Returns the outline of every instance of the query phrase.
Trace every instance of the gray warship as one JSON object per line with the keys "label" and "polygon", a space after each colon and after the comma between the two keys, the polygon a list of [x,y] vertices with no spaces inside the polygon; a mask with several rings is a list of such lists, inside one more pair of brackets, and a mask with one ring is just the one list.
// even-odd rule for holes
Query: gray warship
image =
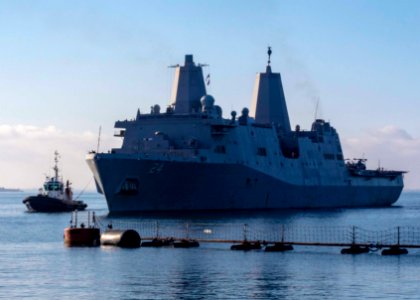
{"label": "gray warship", "polygon": [[233,110],[228,118],[224,118],[220,107],[215,104],[215,99],[207,94],[202,65],[194,63],[192,55],[186,55],[184,66],[176,65],[170,105],[162,112],[158,104],[151,107],[151,113],[143,114],[138,110],[135,119],[115,122],[115,136],[123,139],[122,146],[104,153],[90,152],[86,159],[95,179],[98,192],[104,193],[110,213],[210,210],[260,210],[296,208],[377,207],[391,205],[397,201],[403,188],[403,171],[394,171],[381,169],[367,170],[365,159],[345,160],[338,134],[331,124],[321,119],[315,119],[310,130],[302,130],[298,125],[293,131],[290,124],[280,73],[272,72],[270,57],[272,52],[269,47],[268,60],[265,72],[257,73],[251,109],[244,108],[239,117]]}

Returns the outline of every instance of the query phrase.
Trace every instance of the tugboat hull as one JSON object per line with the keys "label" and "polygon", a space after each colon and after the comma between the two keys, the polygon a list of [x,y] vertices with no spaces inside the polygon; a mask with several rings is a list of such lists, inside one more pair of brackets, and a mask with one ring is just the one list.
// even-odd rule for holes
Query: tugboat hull
{"label": "tugboat hull", "polygon": [[73,201],[75,200],[67,201],[41,195],[31,196],[24,199],[23,202],[27,207],[29,211],[38,212],[68,212],[76,210],[80,211],[85,209],[88,205],[80,201]]}

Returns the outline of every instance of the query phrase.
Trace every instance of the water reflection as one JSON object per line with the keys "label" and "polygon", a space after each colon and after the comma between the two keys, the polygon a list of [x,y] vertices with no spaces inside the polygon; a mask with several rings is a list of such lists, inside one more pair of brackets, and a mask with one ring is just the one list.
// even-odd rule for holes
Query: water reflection
{"label": "water reflection", "polygon": [[[262,251],[238,252],[229,250],[230,245],[218,244],[204,244],[194,249],[124,249],[104,247],[92,249],[82,248],[67,248],[63,246],[63,230],[70,218],[68,214],[27,214],[19,198],[3,198],[0,222],[0,297],[17,298],[30,297],[48,299],[100,298],[107,299],[367,299],[418,299],[418,271],[420,267],[420,251],[409,249],[410,254],[400,257],[385,257],[372,253],[356,256],[339,254],[340,248],[295,247],[295,251],[284,253],[266,253]],[[281,224],[289,224],[299,226],[339,226],[352,225],[369,228],[373,227],[386,228],[400,224],[417,226],[420,216],[419,193],[403,199],[401,207],[389,209],[324,210],[245,213],[150,216],[141,216],[140,221],[159,221],[170,226],[177,225],[182,226],[187,222],[216,224],[216,231],[225,228],[226,224],[235,224],[240,228],[245,223],[264,232]],[[106,211],[104,200],[93,196],[89,205]],[[126,216],[107,216],[106,220],[139,221],[138,217]],[[17,210],[17,203],[22,206],[22,210]]]}

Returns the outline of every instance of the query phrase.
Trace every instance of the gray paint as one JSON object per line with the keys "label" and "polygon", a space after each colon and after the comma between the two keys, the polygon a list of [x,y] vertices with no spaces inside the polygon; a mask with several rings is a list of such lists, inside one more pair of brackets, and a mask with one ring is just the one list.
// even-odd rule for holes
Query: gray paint
{"label": "gray paint", "polygon": [[286,103],[280,73],[272,73],[270,66],[267,66],[265,73],[257,73],[255,84],[251,110],[250,115],[255,118],[255,122],[265,124],[278,124],[280,128],[287,132],[291,132],[291,128]]}
{"label": "gray paint", "polygon": [[171,99],[171,103],[175,108],[175,112],[180,114],[198,112],[201,108],[200,100],[202,96],[206,94],[205,84],[203,78],[202,67],[194,63],[192,55],[185,55],[185,62],[184,66],[176,66],[175,77],[173,84]]}
{"label": "gray paint", "polygon": [[[231,119],[222,119],[221,110],[215,103],[215,98],[208,96],[202,97],[201,102],[197,102],[198,95],[205,93],[201,67],[196,66],[188,56],[184,67],[179,67],[175,80],[176,92],[175,111],[161,112],[155,109],[151,114],[137,114],[136,119],[116,122],[117,136],[124,136],[122,147],[113,149],[108,153],[90,153],[87,157],[88,164],[93,173],[98,190],[105,195],[110,212],[192,210],[217,210],[293,208],[386,206],[396,202],[403,188],[403,171],[366,170],[363,162],[352,164],[345,163],[339,137],[335,129],[325,120],[315,120],[309,131],[297,130],[291,131],[284,98],[280,75],[271,73],[260,76],[258,81],[257,114],[256,119],[249,117],[246,109],[237,120],[234,113]],[[271,108],[276,112],[271,115]]]}
{"label": "gray paint", "polygon": [[[384,179],[374,182],[358,182],[351,186],[335,185],[295,185],[277,179],[248,167],[235,164],[216,164],[177,162],[166,162],[131,158],[124,155],[117,158],[105,154],[100,154],[89,160],[89,166],[100,174],[107,174],[100,178],[105,187],[104,192],[110,212],[145,211],[220,210],[243,209],[258,209],[355,207],[389,206],[398,199],[402,188],[401,181],[397,179],[393,182]],[[123,181],[126,177],[139,179],[139,194],[131,196],[118,195],[118,191]]]}

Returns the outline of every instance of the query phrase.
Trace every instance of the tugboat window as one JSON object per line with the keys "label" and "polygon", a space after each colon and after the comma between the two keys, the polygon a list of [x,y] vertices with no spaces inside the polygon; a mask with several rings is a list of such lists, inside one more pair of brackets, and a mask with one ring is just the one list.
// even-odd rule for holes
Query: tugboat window
{"label": "tugboat window", "polygon": [[48,183],[44,185],[44,189],[47,191],[58,191],[62,190],[62,186],[56,183]]}

